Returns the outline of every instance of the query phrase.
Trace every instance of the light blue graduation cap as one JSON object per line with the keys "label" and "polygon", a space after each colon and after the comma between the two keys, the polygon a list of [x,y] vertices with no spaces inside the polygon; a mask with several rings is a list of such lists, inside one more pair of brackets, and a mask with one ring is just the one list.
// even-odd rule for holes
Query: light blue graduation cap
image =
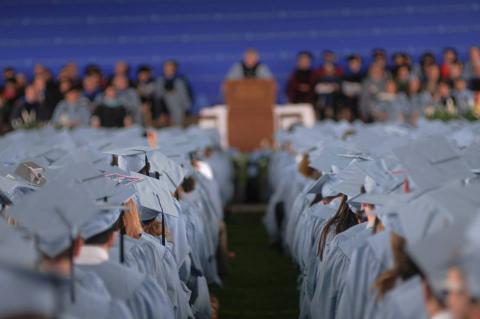
{"label": "light blue graduation cap", "polygon": [[156,215],[161,214],[162,220],[162,244],[166,246],[165,237],[166,221],[165,214],[178,217],[178,213],[171,194],[169,193],[168,184],[157,179],[148,177],[146,177],[143,181],[135,184],[140,205],[140,210],[142,221],[150,220],[156,217]]}
{"label": "light blue graduation cap", "polygon": [[97,214],[96,214],[86,222],[80,227],[80,234],[82,238],[87,239],[91,238],[108,230],[120,219],[122,210],[120,209],[108,209],[103,210],[99,210]]}
{"label": "light blue graduation cap", "polygon": [[153,149],[147,146],[134,146],[130,147],[104,150],[103,152],[107,154],[114,155],[118,155],[118,166],[122,169],[137,172],[141,170],[146,167],[148,173],[150,169],[149,154]]}
{"label": "light blue graduation cap", "polygon": [[465,178],[472,175],[469,169],[462,159],[460,155],[448,142],[444,137],[438,136],[433,136],[428,138],[422,139],[394,149],[393,152],[396,156],[412,181],[421,189],[428,189],[440,186],[451,180]]}
{"label": "light blue graduation cap", "polygon": [[308,193],[311,194],[323,194],[322,191],[323,187],[327,181],[331,180],[334,178],[334,174],[326,174],[328,173],[324,174],[309,188]]}
{"label": "light blue graduation cap", "polygon": [[[120,196],[122,197],[128,193],[128,186],[122,185],[105,175],[107,174],[98,169],[91,164],[86,162],[74,162],[50,173],[51,179],[59,182],[68,183],[74,186],[80,184],[86,189],[93,202],[100,202],[112,204],[111,198]],[[130,186],[130,194],[134,191]]]}
{"label": "light blue graduation cap", "polygon": [[153,178],[145,176],[145,177],[142,181],[137,183],[134,185],[136,190],[140,205],[156,212],[173,216],[178,218],[178,213],[173,200],[172,195],[169,191],[168,185],[163,181]]}
{"label": "light blue graduation cap", "polygon": [[171,185],[172,193],[176,190],[178,186],[180,186],[185,176],[184,169],[174,161],[168,157],[159,152],[154,152],[150,157],[150,167],[151,173],[155,175],[155,177],[160,178],[160,176],[164,176],[168,180]]}
{"label": "light blue graduation cap", "polygon": [[19,196],[19,192],[23,194],[23,193],[33,191],[37,189],[37,187],[32,186],[21,180],[7,177],[0,176],[0,205],[4,206],[13,204]]}
{"label": "light blue graduation cap", "polygon": [[425,275],[434,293],[440,300],[444,300],[445,294],[445,284],[446,274],[449,268],[459,262],[462,255],[465,241],[463,235],[470,220],[470,218],[464,219],[457,219],[456,223],[452,224],[440,231],[431,234],[415,243],[407,245],[407,252],[416,264],[422,271]]}
{"label": "light blue graduation cap", "polygon": [[352,160],[352,156],[362,154],[356,149],[347,143],[343,143],[339,141],[334,142],[325,144],[320,146],[316,149],[309,153],[309,166],[321,172],[331,172],[333,167],[337,167],[338,169],[342,169],[346,167]]}
{"label": "light blue graduation cap", "polygon": [[406,236],[407,241],[412,243],[420,240],[430,234],[441,230],[456,222],[458,220],[464,220],[472,216],[476,215],[480,202],[478,195],[480,192],[480,184],[469,184],[465,185],[460,181],[450,183],[446,186],[426,192],[416,198],[398,209],[398,215]]}
{"label": "light blue graduation cap", "polygon": [[26,196],[9,210],[9,215],[15,219],[21,227],[25,228],[34,235],[39,250],[45,255],[51,258],[54,258],[68,249],[71,262],[71,297],[73,302],[75,301],[73,255],[73,245],[74,241],[78,236],[79,227],[99,210],[92,202],[90,197],[84,188],[80,184],[73,187],[68,184],[50,182],[39,190]]}
{"label": "light blue graduation cap", "polygon": [[86,221],[98,211],[87,192],[81,185],[72,186],[67,184],[52,182],[37,191],[26,196],[19,202],[12,206],[8,213],[12,217],[17,221],[20,226],[25,228],[35,235],[40,251],[46,255],[53,258],[67,249],[78,235],[78,228]]}

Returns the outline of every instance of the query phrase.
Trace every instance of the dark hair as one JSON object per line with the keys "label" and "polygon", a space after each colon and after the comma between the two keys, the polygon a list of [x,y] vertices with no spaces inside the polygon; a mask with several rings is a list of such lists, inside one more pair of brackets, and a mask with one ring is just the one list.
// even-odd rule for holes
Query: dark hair
{"label": "dark hair", "polygon": [[103,245],[109,241],[107,240],[110,240],[112,234],[120,229],[120,217],[110,228],[104,231],[85,240],[85,243],[89,245]]}
{"label": "dark hair", "polygon": [[190,176],[189,177],[185,177],[181,185],[185,193],[189,193],[193,191],[195,189],[195,185],[196,183],[194,178]]}
{"label": "dark hair", "polygon": [[406,252],[406,240],[402,237],[392,232],[390,238],[391,245],[394,263],[393,267],[382,273],[374,284],[374,289],[375,287],[378,293],[378,298],[383,298],[387,292],[394,288],[397,279],[407,280],[420,272],[417,266],[408,255]]}
{"label": "dark hair", "polygon": [[151,72],[152,70],[150,66],[145,64],[144,64],[137,66],[137,75],[142,72]]}
{"label": "dark hair", "polygon": [[102,72],[101,73],[101,68],[96,64],[88,64],[85,68],[85,73],[87,76],[90,75],[98,74],[99,76]]}
{"label": "dark hair", "polygon": [[335,225],[334,234],[336,235],[342,232],[359,223],[358,219],[354,213],[350,209],[347,203],[347,196],[343,194],[341,196],[341,203],[335,215],[331,218],[326,223],[323,228],[321,233],[320,238],[318,249],[318,254],[321,260],[323,260],[323,256],[326,243],[330,228]]}
{"label": "dark hair", "polygon": [[304,51],[299,51],[297,54],[297,58],[301,57],[302,56],[308,56],[312,61],[313,59],[313,55],[310,51],[302,50]]}
{"label": "dark hair", "polygon": [[361,61],[361,56],[357,54],[351,54],[347,56],[346,59],[349,62],[354,60],[358,60]]}

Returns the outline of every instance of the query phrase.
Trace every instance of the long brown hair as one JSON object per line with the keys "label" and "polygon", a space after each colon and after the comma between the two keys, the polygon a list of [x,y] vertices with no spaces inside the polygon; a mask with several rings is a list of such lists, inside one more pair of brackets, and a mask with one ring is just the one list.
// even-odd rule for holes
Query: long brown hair
{"label": "long brown hair", "polygon": [[347,196],[343,194],[341,196],[341,203],[335,215],[329,219],[324,226],[321,233],[320,238],[318,249],[318,254],[321,260],[323,260],[323,256],[327,239],[329,233],[329,229],[333,226],[335,226],[334,233],[335,235],[340,233],[359,223],[358,219],[355,215],[350,209],[347,203]]}
{"label": "long brown hair", "polygon": [[407,280],[420,272],[415,264],[406,253],[406,240],[398,234],[392,232],[390,235],[390,239],[394,263],[393,267],[382,273],[374,284],[374,288],[377,290],[379,299],[383,298],[387,292],[394,288],[397,279]]}
{"label": "long brown hair", "polygon": [[321,174],[320,172],[313,168],[309,166],[309,157],[308,153],[304,153],[306,154],[303,154],[302,158],[298,165],[298,170],[303,176],[307,178],[316,180],[316,179],[320,178]]}

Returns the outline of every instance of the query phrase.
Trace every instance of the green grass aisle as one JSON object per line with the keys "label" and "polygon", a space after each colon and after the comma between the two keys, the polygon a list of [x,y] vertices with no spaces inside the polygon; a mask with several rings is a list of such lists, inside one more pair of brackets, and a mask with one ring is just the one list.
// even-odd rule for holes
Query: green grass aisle
{"label": "green grass aisle", "polygon": [[230,272],[224,282],[224,288],[215,290],[220,302],[220,319],[264,319],[268,318],[287,319],[298,318],[298,295],[296,287],[297,272],[291,260],[268,248],[268,239],[261,220],[262,215],[258,213],[247,213],[245,214],[232,214],[229,219],[228,225],[230,249],[237,253],[237,257],[231,264]]}

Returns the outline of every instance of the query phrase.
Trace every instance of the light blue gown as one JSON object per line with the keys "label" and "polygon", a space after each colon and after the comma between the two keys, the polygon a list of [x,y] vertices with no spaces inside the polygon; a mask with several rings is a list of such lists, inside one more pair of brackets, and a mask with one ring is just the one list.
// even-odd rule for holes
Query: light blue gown
{"label": "light blue gown", "polygon": [[169,298],[163,290],[153,279],[146,275],[137,272],[129,268],[110,260],[108,261],[94,265],[78,265],[77,267],[85,271],[90,271],[95,273],[102,279],[112,298],[125,301],[134,318],[148,318],[171,319],[175,318],[173,308]]}
{"label": "light blue gown", "polygon": [[390,243],[390,231],[386,230],[368,238],[366,242],[355,250],[352,256],[345,278],[345,284],[342,295],[340,297],[335,318],[370,318],[375,312],[377,305],[376,298],[376,294],[372,287],[379,275],[392,266],[393,260]]}
{"label": "light blue gown", "polygon": [[88,318],[111,319],[123,318],[133,319],[138,318],[132,314],[127,306],[123,302],[112,299],[106,296],[89,291],[85,289],[80,285],[75,285],[75,302],[72,302],[70,292],[69,281],[65,280],[61,285],[59,293],[62,299],[61,305],[62,309],[62,313],[75,318]]}
{"label": "light blue gown", "polygon": [[315,290],[312,300],[310,312],[312,319],[325,318],[335,318],[335,314],[337,309],[337,303],[342,293],[342,289],[344,285],[345,275],[350,264],[350,259],[354,250],[359,246],[362,245],[371,234],[371,230],[366,228],[365,222],[354,226],[334,237],[330,244],[330,248],[324,259],[319,267],[320,271],[317,272],[317,278]]}
{"label": "light blue gown", "polygon": [[[144,232],[138,240],[127,236],[124,237],[125,261],[125,266],[152,277],[156,282],[167,294],[173,306],[176,319],[193,317],[189,303],[190,291],[180,280],[176,261],[168,248],[162,245],[158,239]],[[119,261],[118,243],[113,249],[108,252],[112,261]]]}

